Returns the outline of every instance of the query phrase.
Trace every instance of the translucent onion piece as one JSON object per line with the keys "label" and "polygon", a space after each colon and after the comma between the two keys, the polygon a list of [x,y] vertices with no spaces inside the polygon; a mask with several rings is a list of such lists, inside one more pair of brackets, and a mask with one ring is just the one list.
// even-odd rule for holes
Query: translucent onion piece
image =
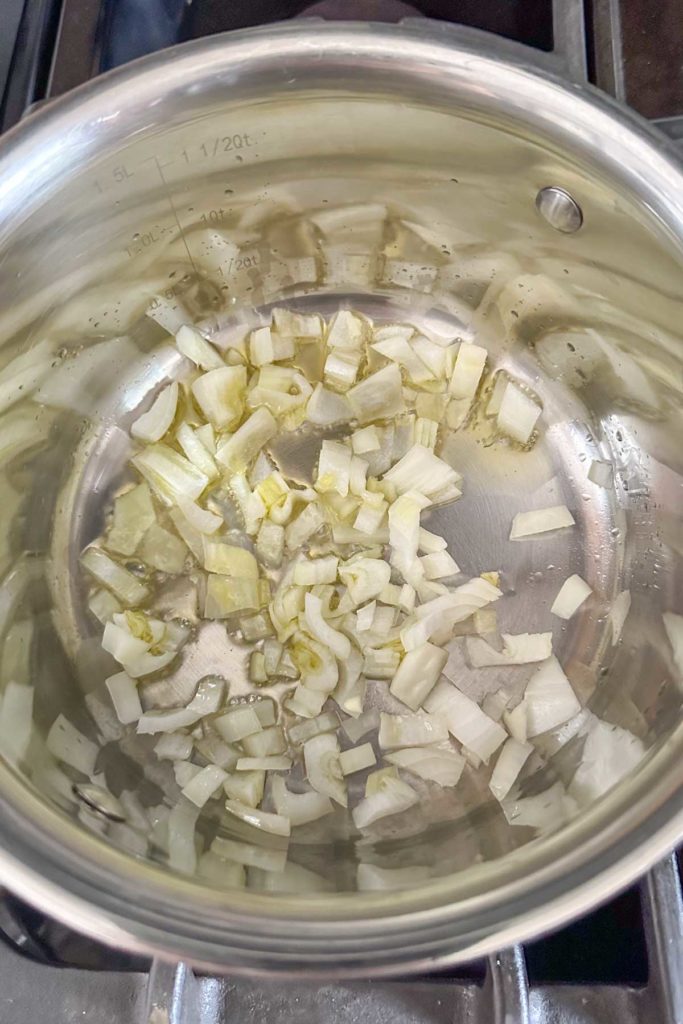
{"label": "translucent onion piece", "polygon": [[581,806],[585,806],[593,802],[607,792],[638,765],[645,755],[645,748],[641,740],[623,728],[595,718],[588,729],[580,763],[568,789],[568,794]]}
{"label": "translucent onion piece", "polygon": [[336,630],[327,623],[322,614],[322,602],[311,593],[306,593],[305,598],[305,617],[308,628],[313,636],[332,651],[337,658],[344,659],[349,656],[351,649],[351,644],[348,637]]}
{"label": "translucent onion piece", "polygon": [[350,748],[341,752],[339,757],[342,773],[345,776],[368,768],[372,766],[377,762],[371,743],[366,743],[359,746]]}
{"label": "translucent onion piece", "polygon": [[552,632],[536,634],[502,634],[503,650],[499,652],[480,637],[467,637],[465,641],[468,660],[473,668],[503,665],[520,665],[544,661],[552,655]]}
{"label": "translucent onion piece", "polygon": [[550,787],[537,795],[522,798],[510,796],[500,803],[509,825],[535,828],[542,832],[547,831],[566,821],[576,807],[574,801],[568,797],[562,784],[559,780]]}
{"label": "translucent onion piece", "polygon": [[471,343],[460,343],[449,385],[449,393],[458,399],[470,399],[474,397],[484,370],[487,356],[486,349]]}
{"label": "translucent onion piece", "polygon": [[426,781],[432,781],[443,787],[451,787],[457,784],[463,772],[466,762],[465,758],[450,748],[437,745],[406,748],[388,753],[384,755],[386,761],[401,768],[409,770]]}
{"label": "translucent onion piece", "polygon": [[474,701],[448,682],[441,680],[424,702],[424,706],[430,714],[447,723],[448,731],[469,751],[486,763],[492,755],[507,738],[506,729],[486,715]]}
{"label": "translucent onion piece", "polygon": [[176,413],[178,397],[178,384],[173,382],[162,390],[155,399],[149,410],[134,421],[131,427],[131,435],[140,441],[151,442],[157,442],[165,435],[172,425]]}
{"label": "translucent onion piece", "polygon": [[604,489],[612,489],[613,485],[613,467],[611,463],[599,460],[592,460],[587,476],[589,480]]}
{"label": "translucent onion piece", "polygon": [[190,325],[183,325],[175,335],[175,344],[181,353],[202,369],[207,371],[223,367],[224,363],[222,358],[216,350],[202,335],[196,328]]}
{"label": "translucent onion piece", "polygon": [[227,742],[237,742],[262,730],[261,722],[253,707],[246,705],[238,705],[214,720],[212,725]]}
{"label": "translucent onion piece", "polygon": [[182,797],[171,810],[168,820],[168,842],[169,864],[175,870],[189,874],[195,874],[197,859],[195,841],[195,832],[199,809],[195,804]]}
{"label": "translucent onion piece", "polygon": [[511,737],[504,744],[497,759],[489,784],[489,788],[497,800],[501,801],[508,795],[520,772],[533,750],[532,746],[527,743],[521,743]]}
{"label": "translucent onion piece", "polygon": [[225,771],[216,765],[208,765],[200,770],[185,786],[182,790],[182,795],[198,807],[203,807],[208,800],[220,789],[227,776]]}
{"label": "translucent onion piece", "polygon": [[314,719],[319,716],[328,695],[325,691],[316,691],[309,689],[304,685],[300,685],[295,688],[292,695],[285,702],[285,706],[293,713],[304,718]]}
{"label": "translucent onion piece", "polygon": [[81,556],[81,564],[102,584],[114,593],[124,605],[139,605],[148,597],[148,589],[137,577],[111,559],[102,549],[94,547],[88,547]]}
{"label": "translucent onion piece", "polygon": [[444,722],[437,716],[421,713],[409,716],[380,713],[379,745],[383,749],[387,749],[417,746],[444,741],[448,738],[448,731]]}
{"label": "translucent onion piece", "polygon": [[105,545],[110,551],[129,556],[134,554],[138,545],[147,531],[156,521],[156,515],[147,483],[141,483],[115,499],[112,523],[106,538]]}
{"label": "translucent onion piece", "polygon": [[313,789],[325,796],[329,797],[346,808],[348,800],[340,762],[340,751],[336,736],[330,733],[322,733],[306,741],[303,748],[305,769],[308,780]]}
{"label": "translucent onion piece", "polygon": [[612,628],[611,642],[614,647],[620,640],[623,628],[631,607],[631,594],[629,590],[624,590],[617,595],[608,614],[608,618]]}
{"label": "translucent onion piece", "polygon": [[284,870],[287,860],[287,850],[266,847],[220,838],[215,838],[211,845],[211,852],[224,859],[248,866],[260,868],[266,871],[280,872]]}
{"label": "translucent onion piece", "polygon": [[56,718],[49,731],[46,738],[46,746],[48,751],[58,760],[87,776],[92,776],[99,751],[99,747],[80,732],[64,715],[60,714]]}
{"label": "translucent onion piece", "polygon": [[218,471],[214,459],[200,438],[199,433],[186,423],[181,423],[176,432],[176,438],[182,449],[184,454],[195,467],[205,474],[210,481],[218,477]]}
{"label": "translucent onion piece", "polygon": [[392,484],[400,495],[408,491],[416,491],[428,498],[432,498],[448,487],[455,486],[460,482],[461,476],[454,469],[428,449],[420,445],[414,445],[385,475],[384,479]]}
{"label": "translucent onion piece", "polygon": [[363,604],[379,595],[379,594],[390,581],[391,569],[388,563],[381,559],[359,558],[350,563],[341,564],[338,571],[340,579],[344,582],[354,603],[358,605]]}
{"label": "translucent onion piece", "polygon": [[427,642],[407,653],[404,657],[390,685],[390,693],[416,712],[437,682],[446,663],[448,656],[447,652]]}
{"label": "translucent onion piece", "polygon": [[551,612],[561,618],[567,620],[571,618],[579,608],[592,593],[590,586],[579,576],[574,574],[564,582],[551,607]]}
{"label": "translucent onion piece", "polygon": [[117,717],[122,724],[129,724],[139,719],[143,713],[136,685],[130,677],[124,671],[106,679],[105,684],[110,695]]}
{"label": "translucent onion piece", "polygon": [[527,733],[530,738],[557,727],[579,712],[581,707],[568,679],[556,658],[552,657],[538,668],[527,685],[524,697],[527,719]]}
{"label": "translucent onion piece", "polygon": [[415,805],[419,799],[418,793],[406,783],[401,780],[385,776],[380,782],[377,791],[361,800],[352,811],[353,821],[357,828],[361,830],[373,824],[382,818],[402,812]]}
{"label": "translucent onion piece", "polygon": [[137,725],[137,733],[142,734],[153,734],[161,732],[173,732],[194,725],[197,721],[199,716],[186,708],[170,708],[172,709],[153,710],[144,712],[138,720]]}
{"label": "translucent onion piece", "polygon": [[298,586],[314,586],[320,584],[332,583],[336,582],[339,559],[333,556],[327,556],[322,558],[310,559],[297,563],[294,570],[294,583]]}
{"label": "translucent onion piece", "polygon": [[347,397],[324,388],[322,384],[317,384],[307,404],[306,411],[306,419],[317,426],[331,426],[347,422],[353,418],[353,412]]}
{"label": "translucent onion piece", "polygon": [[357,430],[352,433],[351,438],[352,450],[357,455],[362,455],[368,452],[380,450],[381,446],[380,438],[376,427],[371,425]]}
{"label": "translucent onion piece", "polygon": [[34,690],[32,686],[9,679],[0,698],[0,756],[13,764],[24,758],[28,749],[32,731]]}
{"label": "translucent onion piece", "polygon": [[274,835],[288,837],[291,832],[290,820],[282,815],[259,810],[229,799],[225,804],[227,811],[242,821],[256,828]]}
{"label": "translucent onion piece", "polygon": [[242,770],[227,777],[223,784],[224,791],[229,798],[251,807],[256,807],[262,802],[265,785],[265,772],[262,768],[248,771]]}
{"label": "translucent onion piece", "polygon": [[510,535],[510,540],[515,540],[542,533],[573,526],[575,521],[571,513],[565,505],[560,505],[516,514],[513,520]]}
{"label": "translucent onion piece", "polygon": [[280,776],[274,776],[271,781],[271,796],[277,813],[289,819],[292,826],[304,825],[334,812],[334,806],[328,796],[315,791],[311,791],[303,793],[295,793],[288,790],[284,779]]}
{"label": "translucent onion piece", "polygon": [[179,538],[165,529],[156,522],[150,528],[145,535],[139,547],[139,554],[142,560],[149,566],[162,572],[173,574],[179,574],[183,571],[188,553],[186,546]]}
{"label": "translucent onion piece", "polygon": [[354,415],[362,425],[376,420],[388,419],[401,414],[405,411],[400,368],[394,363],[367,377],[348,391],[347,397]]}
{"label": "translucent onion piece", "polygon": [[208,477],[178,452],[164,444],[158,443],[146,447],[130,461],[167,505],[177,503],[178,499],[195,500],[201,495],[208,483]]}
{"label": "translucent onion piece", "polygon": [[172,760],[186,760],[191,756],[193,747],[193,740],[190,736],[177,733],[171,733],[167,734],[162,734],[153,747],[158,758]]}
{"label": "translucent onion piece", "polygon": [[219,885],[223,889],[243,888],[246,884],[246,876],[244,866],[224,860],[210,850],[200,856],[197,866],[197,876]]}
{"label": "translucent onion piece", "polygon": [[216,460],[234,472],[245,470],[265,445],[277,432],[277,422],[271,413],[264,407],[259,407],[216,451]]}
{"label": "translucent onion piece", "polygon": [[514,382],[509,381],[503,395],[497,417],[497,423],[499,430],[521,444],[527,444],[531,437],[542,411],[541,407]]}

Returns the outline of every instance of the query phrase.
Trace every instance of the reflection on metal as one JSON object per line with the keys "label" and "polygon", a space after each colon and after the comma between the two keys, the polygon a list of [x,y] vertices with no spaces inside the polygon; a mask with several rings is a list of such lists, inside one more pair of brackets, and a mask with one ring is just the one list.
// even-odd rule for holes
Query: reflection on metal
{"label": "reflection on metal", "polygon": [[683,1021],[683,907],[679,874],[675,855],[672,855],[652,870],[643,883],[642,894],[644,925],[650,969],[650,984],[659,1003],[659,1020],[679,1024]]}
{"label": "reflection on metal", "polygon": [[591,6],[594,72],[595,84],[622,102],[626,102],[626,87],[623,58],[620,0],[594,0]]}
{"label": "reflection on metal", "polygon": [[575,81],[584,82],[588,79],[584,0],[553,0],[552,8],[553,22],[554,53],[561,61],[569,78]]}
{"label": "reflection on metal", "polygon": [[99,786],[91,783],[74,783],[72,788],[75,795],[90,808],[111,821],[122,822],[126,820],[125,813],[119,801],[110,793]]}
{"label": "reflection on metal", "polygon": [[536,206],[539,212],[550,225],[556,230],[566,234],[572,234],[579,230],[583,222],[583,214],[581,208],[571,195],[562,188],[551,186],[540,190],[536,197]]}

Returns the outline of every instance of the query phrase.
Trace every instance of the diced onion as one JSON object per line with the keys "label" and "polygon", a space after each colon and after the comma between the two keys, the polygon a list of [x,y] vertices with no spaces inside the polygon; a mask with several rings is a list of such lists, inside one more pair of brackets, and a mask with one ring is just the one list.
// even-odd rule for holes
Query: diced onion
{"label": "diced onion", "polygon": [[567,620],[571,618],[579,608],[592,593],[590,586],[578,575],[574,574],[564,582],[551,607],[551,612],[561,618]]}
{"label": "diced onion", "polygon": [[63,715],[59,714],[53,723],[46,737],[46,748],[56,759],[80,772],[84,775],[89,776],[93,774],[99,751],[99,747],[85,736]]}
{"label": "diced onion", "polygon": [[348,800],[340,762],[340,752],[337,737],[330,733],[322,733],[306,741],[303,746],[306,775],[312,788],[322,795],[329,797],[345,808]]}
{"label": "diced onion", "polygon": [[287,789],[285,781],[281,776],[274,776],[271,783],[271,794],[277,813],[288,819],[292,826],[304,825],[317,820],[333,812],[334,806],[329,797],[314,790],[302,793],[295,793]]}
{"label": "diced onion", "polygon": [[136,439],[147,442],[157,442],[168,432],[175,417],[178,398],[178,384],[173,382],[162,390],[155,399],[150,409],[135,420],[131,427],[131,433]]}
{"label": "diced onion", "polygon": [[28,749],[32,733],[34,688],[29,685],[16,682],[10,679],[6,684],[0,700],[0,756],[11,762],[16,763],[24,758]]}
{"label": "diced onion", "polygon": [[415,805],[419,799],[417,792],[402,780],[384,777],[377,791],[361,800],[352,811],[352,818],[357,828],[361,830],[373,824],[382,818],[402,812]]}
{"label": "diced onion", "polygon": [[389,749],[414,746],[422,746],[426,744],[440,742],[447,739],[448,733],[445,723],[436,716],[423,713],[419,713],[411,716],[380,713],[379,745],[383,749]]}
{"label": "diced onion", "polygon": [[372,766],[376,763],[376,759],[371,743],[365,743],[365,744],[342,751],[339,757],[342,773],[345,776],[365,769]]}
{"label": "diced onion", "polygon": [[555,657],[551,657],[538,668],[527,685],[524,697],[527,720],[527,736],[534,737],[560,725],[579,712],[581,707],[568,679],[558,661]]}
{"label": "diced onion", "polygon": [[443,787],[451,787],[457,785],[466,764],[465,758],[450,748],[435,745],[411,747],[386,753],[385,758],[389,763],[410,771],[426,781],[432,781]]}
{"label": "diced onion", "polygon": [[148,594],[148,588],[129,571],[116,563],[102,549],[95,547],[89,547],[81,556],[81,563],[96,579],[110,590],[126,605],[138,605],[145,601]]}
{"label": "diced onion", "polygon": [[390,685],[390,693],[416,712],[437,682],[448,658],[446,651],[426,642],[405,655]]}
{"label": "diced onion", "polygon": [[509,381],[505,389],[497,415],[497,424],[500,431],[522,444],[527,444],[531,437],[542,410],[540,406],[513,381]]}
{"label": "diced onion", "polygon": [[115,711],[120,722],[124,724],[128,724],[137,721],[143,713],[136,685],[130,677],[124,671],[106,679],[105,684],[110,694]]}
{"label": "diced onion", "polygon": [[466,748],[486,763],[492,755],[507,738],[505,729],[486,715],[476,703],[447,681],[441,680],[423,704],[431,715],[445,721],[449,732]]}
{"label": "diced onion", "polygon": [[289,837],[291,830],[290,820],[282,815],[259,810],[229,799],[225,805],[228,812],[248,824],[265,832],[275,835]]}
{"label": "diced onion", "polygon": [[570,511],[564,505],[560,505],[532,511],[519,513],[514,517],[510,534],[510,540],[515,540],[542,533],[573,526],[575,521]]}
{"label": "diced onion", "polygon": [[222,367],[224,363],[220,355],[195,327],[188,325],[182,325],[175,336],[175,343],[180,352],[202,369],[206,371]]}
{"label": "diced onion", "polygon": [[465,642],[469,663],[475,668],[500,665],[520,665],[544,661],[552,655],[552,632],[536,634],[502,634],[503,650],[497,651],[481,637],[467,637]]}
{"label": "diced onion", "polygon": [[624,590],[617,595],[608,614],[608,618],[612,629],[611,642],[614,647],[620,640],[623,628],[631,607],[631,594],[629,590]]}
{"label": "diced onion", "polygon": [[507,796],[533,749],[529,743],[521,743],[511,737],[504,744],[497,759],[489,784],[489,788],[497,800],[501,801]]}
{"label": "diced onion", "polygon": [[198,807],[202,807],[221,787],[226,778],[226,771],[215,765],[208,765],[197,773],[194,777],[182,790],[182,795]]}

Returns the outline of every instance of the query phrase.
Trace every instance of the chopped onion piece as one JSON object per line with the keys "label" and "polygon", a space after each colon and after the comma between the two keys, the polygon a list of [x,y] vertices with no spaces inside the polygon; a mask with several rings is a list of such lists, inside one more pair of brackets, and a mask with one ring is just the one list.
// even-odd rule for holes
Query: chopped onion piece
{"label": "chopped onion piece", "polygon": [[592,460],[587,476],[589,480],[599,486],[605,489],[611,489],[613,486],[613,465],[609,462],[598,460]]}
{"label": "chopped onion piece", "polygon": [[510,540],[515,540],[546,532],[569,527],[575,524],[574,518],[565,505],[561,505],[516,514],[513,520],[510,535]]}
{"label": "chopped onion piece", "polygon": [[305,598],[305,615],[306,623],[312,635],[331,650],[337,658],[344,659],[350,655],[351,645],[348,637],[333,628],[325,620],[322,613],[322,602],[311,593],[306,593]]}
{"label": "chopped onion piece", "polygon": [[286,700],[285,705],[291,712],[301,717],[306,718],[314,719],[319,716],[323,706],[328,696],[327,692],[311,690],[305,686],[300,684],[295,689],[291,697]]}
{"label": "chopped onion piece", "polygon": [[309,782],[313,789],[320,793],[333,799],[343,807],[347,806],[348,800],[340,762],[340,751],[336,736],[330,733],[322,733],[306,741],[303,748],[306,774]]}
{"label": "chopped onion piece", "polygon": [[373,424],[366,427],[358,429],[352,433],[351,438],[352,450],[357,455],[362,455],[372,451],[378,451],[381,447],[380,438],[377,429]]}
{"label": "chopped onion piece", "polygon": [[317,820],[333,812],[335,808],[328,796],[314,791],[302,793],[295,793],[288,790],[284,779],[280,776],[274,776],[271,782],[271,794],[277,813],[288,819],[292,826],[304,825]]}
{"label": "chopped onion piece", "polygon": [[81,556],[81,564],[102,584],[110,590],[126,605],[139,605],[148,597],[148,588],[131,573],[113,560],[102,550],[96,547],[88,547]]}
{"label": "chopped onion piece", "polygon": [[258,579],[259,573],[258,564],[253,554],[244,548],[221,542],[204,540],[204,566],[209,572],[246,579]]}
{"label": "chopped onion piece", "polygon": [[444,550],[422,556],[419,560],[423,570],[425,579],[430,580],[440,579],[459,574],[460,570],[457,564],[448,552]]}
{"label": "chopped onion piece", "polygon": [[345,395],[341,395],[324,388],[322,384],[317,384],[306,406],[306,419],[319,426],[331,426],[347,422],[353,418],[353,413],[350,403]]}
{"label": "chopped onion piece", "polygon": [[453,468],[427,448],[420,445],[413,445],[409,450],[384,476],[384,480],[390,482],[400,495],[414,490],[428,498],[434,498],[438,493],[455,486],[461,481],[461,476]]}
{"label": "chopped onion piece", "polygon": [[551,607],[551,612],[562,619],[569,620],[590,595],[592,591],[588,584],[575,573],[564,582]]}
{"label": "chopped onion piece", "polygon": [[226,682],[221,676],[210,675],[200,679],[195,695],[187,706],[188,710],[195,712],[201,717],[215,713],[222,707],[226,691]]}
{"label": "chopped onion piece", "polygon": [[171,709],[152,710],[143,713],[137,721],[137,733],[142,734],[155,734],[161,732],[171,732],[194,725],[199,717],[196,712],[190,711],[186,708],[169,708]]}
{"label": "chopped onion piece", "polygon": [[245,888],[246,880],[245,870],[243,866],[223,860],[213,852],[209,851],[200,856],[197,866],[197,876],[219,885],[223,889]]}
{"label": "chopped onion piece", "polygon": [[133,555],[138,545],[147,531],[157,520],[148,485],[143,482],[115,499],[112,524],[108,532],[105,543],[107,548],[113,552],[129,556]]}
{"label": "chopped onion piece", "polygon": [[527,444],[531,436],[542,411],[541,407],[514,382],[509,381],[503,395],[497,417],[498,429],[523,445]]}
{"label": "chopped onion piece", "polygon": [[672,649],[674,663],[680,675],[683,680],[683,616],[670,612],[665,612],[662,617],[667,636]]}
{"label": "chopped onion piece", "polygon": [[298,586],[312,586],[336,582],[339,559],[334,556],[327,556],[322,558],[310,559],[296,563],[294,571],[294,583]]}
{"label": "chopped onion piece", "polygon": [[46,746],[48,751],[58,760],[87,776],[92,776],[99,751],[99,747],[84,735],[63,715],[59,714],[53,723],[46,737]]}
{"label": "chopped onion piece", "polygon": [[209,574],[207,579],[204,612],[204,617],[208,619],[216,619],[227,618],[244,611],[256,611],[262,604],[259,580],[213,574]]}
{"label": "chopped onion piece", "polygon": [[362,714],[357,718],[352,718],[348,719],[344,722],[342,727],[351,742],[355,743],[369,732],[379,727],[380,719],[380,713],[376,708],[372,708]]}
{"label": "chopped onion piece", "polygon": [[388,563],[381,559],[375,559],[362,557],[354,561],[341,564],[338,571],[339,577],[347,587],[351,598],[356,605],[360,605],[377,597],[391,579],[391,569]]}
{"label": "chopped onion piece", "polygon": [[276,724],[276,719],[277,715],[275,703],[271,698],[262,698],[250,702],[250,706],[255,711],[260,723],[264,729]]}
{"label": "chopped onion piece", "polygon": [[447,542],[444,538],[425,529],[420,527],[418,539],[418,550],[425,554],[436,554],[446,550],[447,546]]}
{"label": "chopped onion piece", "polygon": [[175,343],[180,353],[202,369],[207,371],[223,367],[224,363],[220,355],[216,350],[202,335],[196,328],[190,325],[183,325],[175,335]]}
{"label": "chopped onion piece", "polygon": [[282,730],[278,725],[263,728],[258,732],[246,736],[242,739],[241,744],[245,754],[252,757],[265,757],[283,754],[286,749],[286,743]]}
{"label": "chopped onion piece", "polygon": [[139,548],[139,554],[142,560],[149,566],[159,571],[171,574],[180,574],[184,569],[188,552],[184,543],[176,536],[165,529],[156,522],[146,533]]}
{"label": "chopped onion piece", "polygon": [[623,628],[631,607],[631,594],[629,590],[624,590],[617,595],[608,614],[608,618],[612,628],[611,641],[613,647],[620,641]]}
{"label": "chopped onion piece", "polygon": [[513,826],[531,827],[546,831],[560,824],[566,820],[575,808],[574,802],[567,795],[562,783],[558,781],[550,787],[537,795],[521,798],[509,797],[500,804],[509,824]]}
{"label": "chopped onion piece", "polygon": [[362,669],[364,674],[371,679],[391,679],[399,668],[400,658],[398,651],[391,649],[377,649],[367,648],[364,653]]}
{"label": "chopped onion piece", "polygon": [[255,549],[258,556],[265,565],[270,568],[276,568],[280,566],[284,554],[285,538],[285,527],[265,519],[260,525],[255,545]]}
{"label": "chopped onion piece", "polygon": [[325,340],[328,347],[355,350],[361,348],[366,332],[366,324],[360,317],[348,310],[339,310],[331,319]]}
{"label": "chopped onion piece", "polygon": [[167,505],[177,503],[179,499],[196,500],[205,489],[209,481],[207,476],[182,455],[166,445],[158,443],[146,447],[132,459],[133,464]]}
{"label": "chopped onion piece", "polygon": [[277,422],[269,410],[264,407],[259,407],[252,414],[229,438],[218,447],[216,454],[216,460],[234,472],[245,470],[265,445],[277,432]]}
{"label": "chopped onion piece", "polygon": [[580,704],[565,673],[555,657],[551,657],[538,668],[527,685],[524,697],[527,720],[527,735],[532,738],[562,724],[582,710]]}
{"label": "chopped onion piece", "polygon": [[296,519],[285,528],[285,544],[288,550],[296,550],[305,544],[325,523],[324,515],[317,502],[310,502],[303,510]]}
{"label": "chopped onion piece", "polygon": [[225,793],[229,798],[251,807],[256,807],[262,802],[265,785],[265,772],[262,768],[258,770],[241,771],[229,776],[224,780],[223,787]]}
{"label": "chopped onion piece", "polygon": [[504,728],[485,714],[477,704],[446,680],[441,680],[424,702],[424,706],[432,716],[438,716],[446,722],[448,730],[464,747],[486,763],[491,756],[506,739],[507,735]]}
{"label": "chopped onion piece", "polygon": [[155,399],[150,409],[133,422],[131,429],[131,433],[136,439],[147,442],[157,442],[166,434],[174,420],[176,413],[178,398],[178,384],[173,382],[162,390]]}
{"label": "chopped onion piece", "polygon": [[390,752],[385,754],[385,759],[392,764],[412,772],[426,781],[432,781],[443,787],[451,787],[457,784],[463,772],[466,762],[465,758],[450,748],[436,745],[411,747]]}
{"label": "chopped onion piece", "polygon": [[395,334],[371,345],[371,348],[393,362],[398,364],[406,370],[408,377],[412,382],[417,384],[433,380],[433,374],[415,352],[407,340]]}
{"label": "chopped onion piece", "polygon": [[380,419],[389,419],[403,413],[405,409],[402,387],[401,372],[397,365],[392,363],[366,378],[349,390],[347,397],[354,415],[362,425]]}
{"label": "chopped onion piece", "polygon": [[280,336],[285,338],[306,339],[319,339],[322,334],[322,326],[320,318],[317,314],[303,314],[282,308],[273,308],[271,316],[273,325]]}
{"label": "chopped onion piece", "polygon": [[462,342],[459,346],[449,385],[449,393],[458,399],[470,399],[474,397],[484,370],[487,356],[486,349],[471,343]]}
{"label": "chopped onion piece", "polygon": [[437,682],[448,658],[448,652],[426,642],[405,655],[390,685],[391,694],[415,711],[420,707]]}
{"label": "chopped onion piece", "polygon": [[122,724],[129,724],[139,719],[143,712],[136,685],[130,677],[124,671],[106,679],[105,684],[109,692],[117,717]]}
{"label": "chopped onion piece", "polygon": [[228,799],[225,804],[227,810],[237,818],[254,827],[274,835],[287,837],[292,833],[289,819],[281,815],[259,810],[233,800]]}
{"label": "chopped onion piece", "polygon": [[27,752],[32,733],[34,688],[30,685],[18,683],[10,679],[7,683],[0,699],[0,757],[15,764],[24,758]]}
{"label": "chopped onion piece", "polygon": [[262,730],[259,718],[252,706],[246,705],[237,705],[213,721],[214,728],[218,731],[223,738],[229,742],[237,742]]}
{"label": "chopped onion piece", "polygon": [[381,780],[377,791],[361,800],[352,811],[352,818],[357,828],[361,830],[373,824],[382,818],[402,812],[415,805],[419,799],[418,793],[406,783],[401,780],[386,776]]}
{"label": "chopped onion piece", "polygon": [[171,733],[167,734],[162,734],[153,747],[158,758],[174,761],[181,760],[187,760],[191,756],[193,748],[193,739],[189,736],[177,733]]}
{"label": "chopped onion piece", "polygon": [[349,478],[352,455],[350,448],[340,442],[332,441],[322,441],[315,486],[318,491],[322,493],[333,491],[342,496],[347,496],[349,489]]}
{"label": "chopped onion piece", "polygon": [[300,743],[314,736],[324,732],[335,731],[339,725],[339,720],[336,714],[328,712],[318,717],[295,724],[288,729],[288,734],[289,738],[292,743]]}
{"label": "chopped onion piece", "polygon": [[345,776],[370,767],[376,763],[376,759],[371,743],[365,743],[365,744],[342,751],[339,757],[342,773]]}
{"label": "chopped onion piece", "polygon": [[185,786],[182,790],[182,795],[198,807],[203,807],[206,803],[221,787],[227,776],[225,771],[216,765],[208,765],[200,770]]}
{"label": "chopped onion piece", "polygon": [[195,874],[197,859],[195,841],[195,832],[199,809],[195,804],[182,797],[172,809],[168,818],[168,850],[170,866],[176,870],[189,874]]}
{"label": "chopped onion piece", "polygon": [[533,750],[532,746],[527,743],[521,743],[511,737],[505,743],[497,759],[489,784],[489,788],[498,801],[502,801],[508,795],[520,772]]}
{"label": "chopped onion piece", "polygon": [[219,474],[214,459],[200,438],[199,433],[186,423],[181,423],[176,432],[176,438],[185,455],[192,464],[210,480],[215,479]]}
{"label": "chopped onion piece", "polygon": [[208,371],[196,379],[192,385],[192,393],[204,416],[218,430],[230,430],[236,427],[243,412],[246,387],[246,372],[243,366],[224,366]]}
{"label": "chopped onion piece", "polygon": [[324,364],[323,375],[325,382],[343,391],[354,384],[356,380],[361,359],[361,352],[338,349],[329,353]]}
{"label": "chopped onion piece", "polygon": [[193,529],[203,536],[214,534],[223,524],[223,519],[210,511],[202,508],[195,502],[181,498],[178,502],[179,510]]}
{"label": "chopped onion piece", "polygon": [[414,715],[395,715],[380,713],[379,745],[383,749],[388,749],[423,745],[443,741],[448,738],[448,732],[445,723],[435,716],[423,713],[418,713]]}
{"label": "chopped onion piece", "polygon": [[623,728],[595,718],[588,729],[580,763],[568,789],[568,793],[581,807],[591,803],[608,791],[637,766],[645,755],[645,748],[641,740]]}
{"label": "chopped onion piece", "polygon": [[481,637],[467,637],[465,641],[468,659],[473,668],[503,665],[522,665],[547,660],[552,654],[552,632],[536,634],[502,634],[503,648],[501,652],[497,651]]}

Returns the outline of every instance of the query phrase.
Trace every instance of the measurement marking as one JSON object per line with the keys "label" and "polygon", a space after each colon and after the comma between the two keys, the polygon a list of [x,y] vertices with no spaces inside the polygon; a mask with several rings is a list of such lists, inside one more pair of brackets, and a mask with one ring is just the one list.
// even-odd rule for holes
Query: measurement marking
{"label": "measurement marking", "polygon": [[175,220],[187,254],[190,263],[195,273],[199,277],[199,272],[195,264],[186,239],[184,231],[180,222],[176,208],[173,201],[172,195],[163,172],[162,166],[158,158],[155,155],[152,159],[154,160],[165,191]]}

